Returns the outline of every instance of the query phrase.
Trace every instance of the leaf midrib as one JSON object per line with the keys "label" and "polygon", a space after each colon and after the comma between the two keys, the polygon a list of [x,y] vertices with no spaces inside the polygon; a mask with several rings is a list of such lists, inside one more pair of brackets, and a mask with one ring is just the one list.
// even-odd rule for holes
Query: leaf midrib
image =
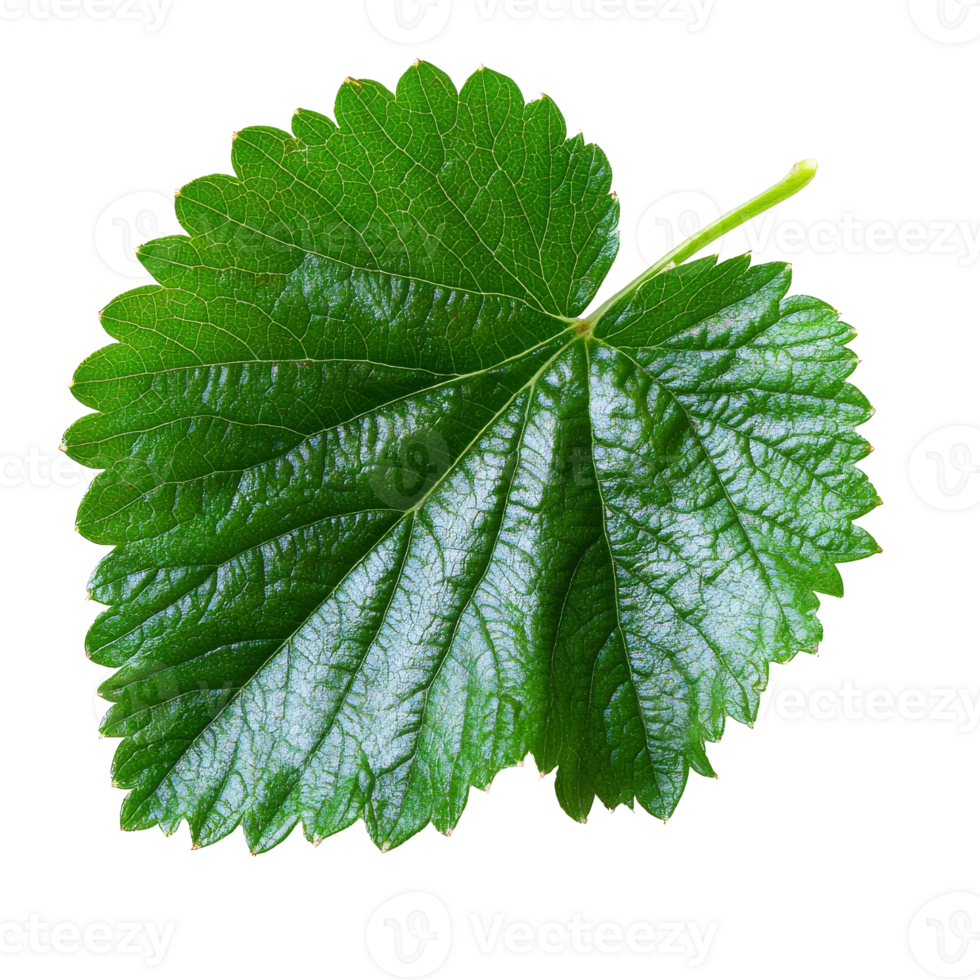
{"label": "leaf midrib", "polygon": [[[592,462],[599,500],[602,534],[605,543],[612,575],[612,586],[614,602],[615,627],[613,631],[617,636],[628,673],[630,686],[633,692],[636,705],[637,715],[643,734],[644,747],[658,794],[662,795],[656,768],[650,748],[648,729],[644,716],[644,712],[622,621],[618,568],[609,533],[607,520],[609,512],[603,491],[595,456],[595,435],[592,420],[592,410],[591,360],[586,344],[587,372],[587,390],[589,394],[589,428],[590,440],[589,455]],[[596,657],[597,663],[601,652],[601,646]],[[593,338],[596,343],[603,344],[597,338]],[[602,345],[615,350],[610,344]]]}

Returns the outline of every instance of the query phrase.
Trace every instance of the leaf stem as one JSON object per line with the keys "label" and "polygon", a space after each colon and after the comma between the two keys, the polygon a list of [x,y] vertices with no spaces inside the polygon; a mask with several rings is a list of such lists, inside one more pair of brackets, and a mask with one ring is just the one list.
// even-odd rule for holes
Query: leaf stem
{"label": "leaf stem", "polygon": [[817,170],[816,160],[808,159],[797,163],[781,181],[734,209],[723,215],[703,229],[696,232],[656,262],[583,321],[593,327],[604,313],[623,297],[631,294],[645,282],[683,262],[720,237],[799,192],[813,179]]}

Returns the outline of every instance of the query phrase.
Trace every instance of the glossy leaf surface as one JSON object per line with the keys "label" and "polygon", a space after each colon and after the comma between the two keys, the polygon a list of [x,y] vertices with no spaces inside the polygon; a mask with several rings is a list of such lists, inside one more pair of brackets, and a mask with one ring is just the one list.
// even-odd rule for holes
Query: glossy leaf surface
{"label": "glossy leaf surface", "polygon": [[875,542],[852,522],[879,502],[857,463],[870,449],[854,427],[871,417],[869,402],[846,380],[857,362],[845,345],[854,334],[824,302],[788,294],[787,265],[701,259],[655,275],[593,319],[580,319],[616,255],[618,210],[603,152],[567,134],[561,113],[547,97],[527,105],[511,80],[482,69],[457,93],[446,75],[422,62],[402,77],[396,95],[369,81],[344,83],[331,119],[299,110],[290,133],[259,127],[235,134],[232,176],[210,175],[180,189],[175,208],[187,234],[143,245],[138,256],[158,284],[124,293],[102,311],[102,325],[117,341],[83,362],[72,390],[94,413],[76,422],[64,439],[71,458],[102,470],[80,507],[79,531],[114,548],[92,576],[90,594],[106,607],[88,635],[89,656],[118,670],[101,691],[112,702],[101,731],[123,739],[114,760],[114,784],[126,788],[123,828],[190,826],[194,842],[207,845],[241,825],[253,851],[272,848],[298,823],[316,840],[362,819],[380,847],[397,845],[431,822],[443,832],[456,826],[470,790],[532,753],[540,770],[556,771],[559,803],[582,821],[593,804],[634,804],[665,818],[676,808],[690,770],[712,774],[704,743],[721,737],[726,717],[752,721],[770,664],[818,645],[817,593],[842,594],[836,564],[875,553]]}

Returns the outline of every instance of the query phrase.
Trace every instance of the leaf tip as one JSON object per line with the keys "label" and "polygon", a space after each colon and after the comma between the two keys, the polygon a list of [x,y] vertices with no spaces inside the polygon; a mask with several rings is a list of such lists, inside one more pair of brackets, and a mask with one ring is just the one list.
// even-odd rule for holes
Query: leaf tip
{"label": "leaf tip", "polygon": [[578,818],[578,822],[582,825],[586,825],[587,823],[587,817],[583,816],[583,817]]}
{"label": "leaf tip", "polygon": [[421,60],[417,58],[413,61],[412,66],[413,68],[417,68],[421,65]]}
{"label": "leaf tip", "polygon": [[444,836],[448,838],[452,836],[453,831],[452,828],[448,828],[448,829],[442,832]]}
{"label": "leaf tip", "polygon": [[381,853],[387,853],[390,849],[392,845],[392,841],[384,841],[380,848]]}
{"label": "leaf tip", "polygon": [[344,80],[344,85],[350,85],[357,89],[362,89],[362,83],[357,79],[351,76],[347,76]]}
{"label": "leaf tip", "polygon": [[880,546],[878,546],[876,550],[876,553],[879,554],[883,553],[883,548]]}
{"label": "leaf tip", "polygon": [[883,500],[880,496],[876,496],[876,506],[880,506],[879,507],[884,505],[884,501]]}
{"label": "leaf tip", "polygon": [[67,452],[67,448],[65,444],[66,443],[61,442],[57,447],[59,452],[65,453]]}
{"label": "leaf tip", "polygon": [[818,163],[815,159],[807,158],[796,163],[790,171],[790,176],[798,176],[807,181],[812,180],[818,169]]}

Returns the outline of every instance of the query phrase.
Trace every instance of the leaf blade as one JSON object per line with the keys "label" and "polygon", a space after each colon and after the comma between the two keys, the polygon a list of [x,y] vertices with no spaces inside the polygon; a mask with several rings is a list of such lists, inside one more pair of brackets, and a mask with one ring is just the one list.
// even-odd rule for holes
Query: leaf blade
{"label": "leaf blade", "polygon": [[456,827],[470,790],[532,753],[542,771],[556,769],[559,804],[583,823],[594,803],[634,805],[666,819],[680,800],[690,769],[711,776],[705,743],[721,737],[727,716],[751,723],[769,666],[819,642],[816,591],[841,594],[836,563],[871,555],[878,546],[852,522],[879,502],[857,463],[869,449],[854,427],[870,418],[870,404],[846,381],[856,362],[844,346],[853,334],[826,303],[787,295],[788,267],[700,259],[645,280],[590,321],[577,321],[616,255],[618,209],[603,152],[565,134],[564,118],[547,97],[526,105],[511,80],[482,69],[457,92],[446,75],[421,62],[390,92],[374,82],[347,80],[337,98],[336,119],[298,110],[291,134],[265,126],[239,131],[233,143],[234,176],[212,175],[181,188],[175,207],[189,236],[161,239],[140,248],[140,259],[160,284],[129,291],[105,307],[101,322],[116,340],[78,369],[72,391],[97,414],[81,418],[65,436],[69,456],[103,471],[80,506],[79,531],[115,548],[92,575],[90,594],[106,606],[86,643],[92,660],[118,669],[101,690],[113,702],[101,731],[123,739],[112,766],[115,784],[127,789],[123,828],[189,826],[196,846],[212,843],[241,826],[253,852],[273,848],[299,823],[317,841],[361,819],[380,848],[399,845],[430,823],[446,834]]}

